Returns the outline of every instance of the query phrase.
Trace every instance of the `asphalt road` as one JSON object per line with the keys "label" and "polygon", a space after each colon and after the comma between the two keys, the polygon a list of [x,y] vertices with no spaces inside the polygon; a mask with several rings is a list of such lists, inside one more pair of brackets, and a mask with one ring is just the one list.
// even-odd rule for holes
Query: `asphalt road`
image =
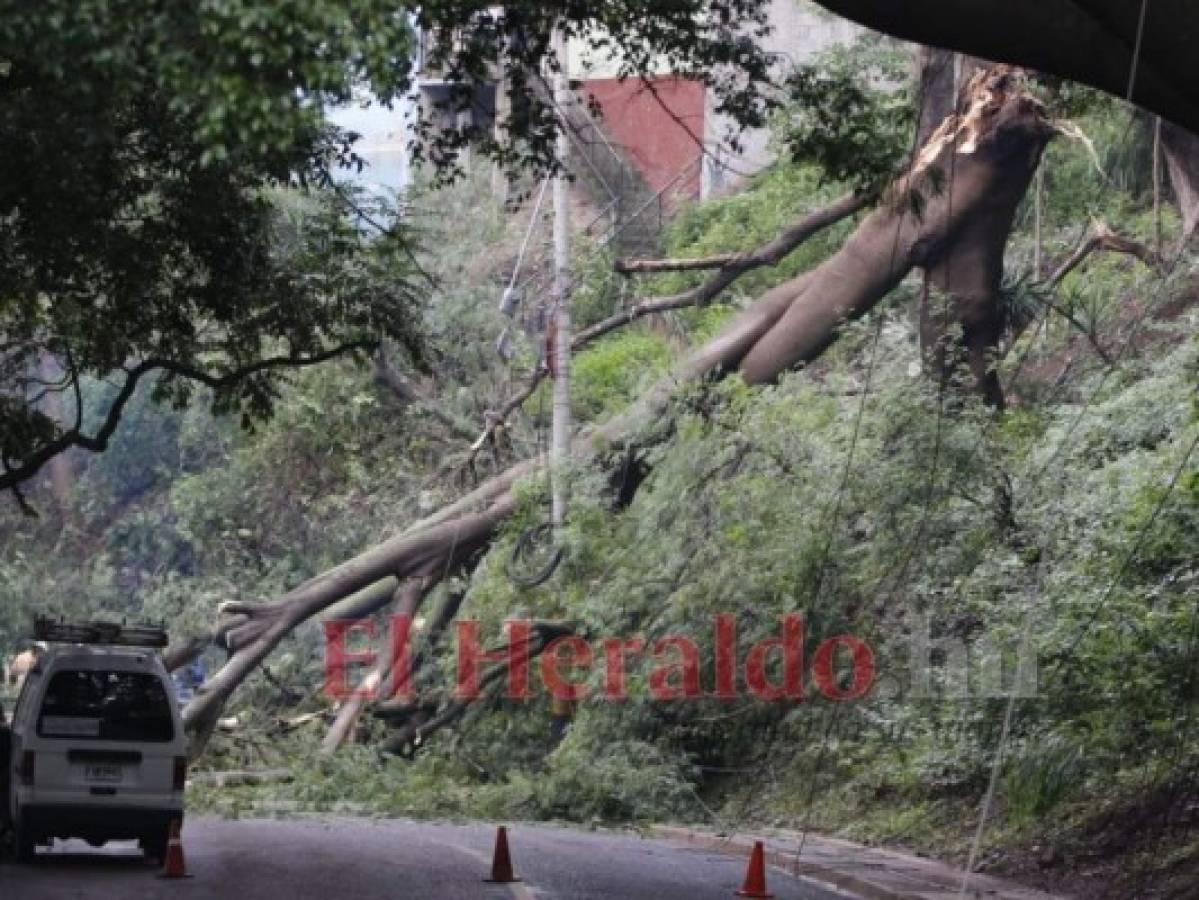
{"label": "asphalt road", "polygon": [[[494,835],[493,826],[343,818],[228,820],[191,817],[183,830],[185,854],[192,878],[182,881],[161,880],[131,844],[111,844],[98,851],[78,842],[59,842],[30,865],[0,862],[0,898],[7,900],[151,900],[155,898],[309,900],[340,900],[414,898],[510,900],[550,900],[554,898],[651,898],[655,900],[702,900],[732,897],[744,878],[745,858],[621,833],[584,831],[518,824],[509,829],[513,862],[522,883],[492,886],[481,881],[489,871]],[[768,886],[778,900],[832,900],[846,896],[769,869]]]}

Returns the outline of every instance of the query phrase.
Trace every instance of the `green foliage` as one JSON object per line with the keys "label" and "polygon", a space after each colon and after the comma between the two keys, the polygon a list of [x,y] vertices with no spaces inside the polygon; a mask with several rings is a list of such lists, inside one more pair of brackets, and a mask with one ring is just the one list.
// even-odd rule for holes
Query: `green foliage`
{"label": "green foliage", "polygon": [[[104,451],[140,379],[154,375],[158,397],[183,405],[196,382],[208,385],[216,412],[237,412],[247,426],[271,413],[281,371],[376,346],[384,338],[416,351],[414,242],[409,225],[387,210],[371,217],[384,233],[366,240],[359,201],[331,183],[338,169],[363,165],[352,149],[356,136],[329,127],[323,110],[364,92],[386,105],[406,97],[418,51],[413,25],[427,33],[425,64],[439,71],[456,104],[469,109],[478,83],[504,67],[515,103],[502,145],[489,126],[440,127],[441,111],[427,109],[417,124],[439,176],[457,175],[457,152],[469,144],[512,169],[550,166],[558,118],[527,82],[542,66],[555,27],[586,38],[594,51],[619,59],[623,75],[646,73],[668,58],[676,72],[714,73],[736,67],[736,75],[706,74],[720,111],[745,124],[762,124],[770,58],[754,41],[766,31],[764,0],[693,1],[664,10],[653,4],[433,3],[414,8],[387,2],[216,0],[192,4],[50,0],[5,11],[0,24],[0,132],[6,188],[0,198],[0,329],[5,339],[0,364],[0,488],[18,488],[55,455],[74,447]],[[286,186],[321,189],[300,214],[282,222],[269,191]],[[83,381],[115,377],[122,382],[112,397],[83,396]],[[47,380],[65,398],[61,412],[33,403]]]}
{"label": "green foliage", "polygon": [[[1001,415],[923,376],[910,310],[915,288],[909,282],[813,367],[753,391],[735,379],[687,388],[638,443],[648,473],[629,505],[613,509],[611,478],[596,470],[570,470],[571,518],[557,536],[566,556],[550,582],[525,589],[512,580],[512,553],[523,530],[545,521],[546,484],[540,475],[517,486],[518,509],[468,578],[450,579],[491,646],[512,615],[568,621],[585,637],[691,635],[701,649],[703,686],[713,685],[713,616],[734,617],[741,661],[755,642],[778,636],[780,615],[802,613],[809,660],[824,637],[853,632],[871,643],[879,668],[879,690],[856,704],[829,704],[811,688],[806,703],[658,702],[649,693],[653,653],[629,660],[627,702],[584,701],[562,742],[553,741],[549,697],[518,703],[492,697],[422,745],[414,761],[379,756],[384,723],[368,719],[358,744],[328,761],[316,757],[320,723],[280,734],[279,717],[322,710],[319,628],[298,629],[234,700],[239,730],[217,735],[204,762],[214,768],[291,767],[293,783],[258,789],[195,788],[192,804],[240,815],[259,806],[409,815],[638,821],[677,817],[738,826],[752,813],[775,824],[840,829],[855,837],[903,837],[943,851],[963,848],[991,774],[1017,656],[1025,646],[1037,660],[1035,696],[1017,699],[994,811],[996,829],[1026,836],[1083,813],[1122,786],[1161,779],[1197,763],[1184,723],[1196,714],[1193,550],[1199,537],[1199,479],[1192,459],[1173,491],[1166,489],[1195,433],[1193,317],[1151,327],[1111,373],[1060,322],[1030,341],[1031,359],[1017,377],[1016,350],[998,364],[1014,406]],[[120,453],[78,465],[76,499],[60,520],[0,519],[0,647],[13,647],[30,610],[164,616],[182,631],[201,628],[220,599],[270,599],[462,494],[460,460],[486,410],[510,396],[538,358],[534,295],[510,322],[495,311],[499,292],[508,281],[524,226],[486,200],[486,174],[418,203],[411,223],[431,249],[425,260],[438,285],[419,322],[436,376],[421,387],[464,434],[345,363],[281,383],[274,418],[249,435],[207,417],[203,391],[183,410],[162,409],[142,389],[127,406],[132,428],[113,436]],[[714,333],[734,305],[828,257],[851,224],[814,238],[776,268],[749,273],[722,304],[616,333],[575,358],[576,415],[589,425],[620,409],[693,341]],[[692,257],[756,248],[794,218],[843,191],[818,166],[787,161],[758,176],[744,193],[684,210],[665,239],[669,254]],[[1086,212],[1101,212],[1124,234],[1151,235],[1144,197],[1095,185],[1093,164],[1082,146],[1060,142],[1051,166],[1046,242],[1050,258],[1068,249]],[[1055,297],[1098,326],[1102,340],[1122,340],[1138,303],[1183,298],[1192,262],[1160,284],[1127,259],[1095,257]],[[599,255],[583,270],[576,312],[583,323],[602,319],[630,295],[683,290],[701,276],[680,273],[625,284]],[[475,473],[536,452],[545,419],[536,397],[510,420],[505,445]],[[1026,268],[1031,238],[1023,216],[1007,286],[1014,317],[1041,314]],[[969,651],[968,694],[940,649],[925,679],[912,671],[913,635]],[[1083,111],[1102,156],[1116,152],[1120,113],[1102,102]],[[455,658],[440,654],[427,687],[450,690]],[[516,355],[507,363],[491,350],[500,329],[511,327]],[[289,248],[302,228],[284,228]]]}
{"label": "green foliage", "polygon": [[649,331],[634,330],[605,339],[574,360],[572,401],[578,414],[587,419],[598,418],[618,411],[625,406],[645,387],[664,371],[672,355],[665,337]]}
{"label": "green foliage", "polygon": [[[217,2],[171,6],[135,1],[121,3],[49,1],[6,12],[0,25],[0,135],[7,187],[0,198],[0,331],[6,336],[0,366],[1,487],[17,487],[57,453],[73,447],[104,451],[140,379],[153,380],[157,397],[183,405],[197,382],[209,385],[215,411],[240,413],[246,425],[269,414],[283,370],[370,347],[387,336],[414,350],[415,271],[410,234],[399,231],[369,241],[346,211],[346,199],[325,189],[282,209],[273,191],[289,186],[327,185],[339,163],[352,162],[350,138],[325,127],[323,103],[348,99],[356,83],[365,83],[386,101],[406,86],[410,31],[404,16],[388,3],[357,4],[352,14],[340,3]],[[83,391],[84,383],[114,378],[114,389]],[[34,401],[44,394],[59,395],[57,412]]]}
{"label": "green foliage", "polygon": [[906,53],[878,35],[866,35],[851,47],[836,46],[790,74],[787,81],[789,103],[784,112],[786,123],[781,140],[794,160],[817,164],[831,180],[847,183],[861,191],[875,193],[890,181],[904,159],[911,154],[916,112],[905,71],[910,65]]}
{"label": "green foliage", "polygon": [[1018,822],[1027,823],[1038,819],[1051,811],[1082,785],[1085,770],[1083,749],[1076,743],[1052,737],[1037,744],[1020,750],[1019,754],[1007,767],[1003,787],[1003,796],[1008,806],[1009,815]]}
{"label": "green foliage", "polygon": [[[778,235],[779,231],[804,214],[820,207],[844,192],[843,187],[829,183],[816,166],[785,162],[771,167],[754,178],[749,190],[685,209],[671,225],[665,237],[666,252],[673,257],[688,258],[755,250]],[[756,296],[769,287],[786,280],[820,262],[839,246],[852,223],[843,223],[824,231],[804,243],[776,267],[764,267],[748,273],[737,281],[722,297],[722,304]],[[696,283],[704,276],[678,273],[647,280],[653,292],[665,294],[680,291]],[[680,317],[702,333],[711,333],[724,317],[721,313],[684,311]]]}

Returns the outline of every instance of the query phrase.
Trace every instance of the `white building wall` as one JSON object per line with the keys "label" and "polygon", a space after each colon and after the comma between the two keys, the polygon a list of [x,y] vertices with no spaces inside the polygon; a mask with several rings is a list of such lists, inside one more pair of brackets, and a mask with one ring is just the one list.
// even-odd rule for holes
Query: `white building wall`
{"label": "white building wall", "polygon": [[[772,0],[770,14],[773,32],[765,41],[766,50],[776,57],[776,76],[781,81],[791,69],[808,62],[818,53],[836,44],[851,43],[861,32],[860,27],[847,20],[835,16],[808,0]],[[705,198],[734,190],[749,176],[761,170],[775,159],[769,146],[770,136],[768,129],[736,130],[741,146],[740,152],[733,153],[727,137],[736,126],[731,117],[716,115],[714,99],[710,93],[705,118],[705,137],[706,149],[701,182],[701,196]]]}

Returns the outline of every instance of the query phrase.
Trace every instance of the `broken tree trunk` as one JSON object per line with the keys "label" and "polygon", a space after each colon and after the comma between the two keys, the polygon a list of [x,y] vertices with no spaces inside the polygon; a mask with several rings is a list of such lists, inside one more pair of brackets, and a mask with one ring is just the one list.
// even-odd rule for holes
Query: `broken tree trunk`
{"label": "broken tree trunk", "polygon": [[[835,338],[842,323],[869,312],[914,266],[939,266],[979,216],[1000,220],[1025,193],[1042,151],[1054,131],[1041,105],[1024,90],[1015,71],[999,67],[973,80],[964,114],[945,121],[908,171],[887,191],[882,205],[864,219],[837,254],[818,267],[772,289],[623,414],[575,441],[574,452],[582,461],[617,458],[639,427],[665,412],[680,383],[737,372],[751,385],[772,381],[795,366],[815,359]],[[477,555],[516,508],[515,483],[541,468],[544,460],[532,458],[492,478],[466,496],[398,536],[300,586],[271,604],[226,603],[217,633],[231,655],[184,712],[194,754],[200,751],[231,694],[296,625],[386,578],[441,578]],[[933,176],[953,169],[953,178]]]}
{"label": "broken tree trunk", "polygon": [[[1004,329],[1001,293],[1004,254],[1017,206],[1023,194],[1001,189],[991,192],[992,207],[970,218],[945,250],[925,271],[919,302],[919,330],[924,361],[945,382],[964,364],[970,369],[976,388],[989,406],[1003,408],[1003,393],[993,364]],[[973,79],[981,76],[983,62],[939,49],[922,48],[918,58],[921,92],[921,145],[937,140],[936,127],[955,109],[958,101],[958,79],[968,82],[961,94],[968,99]],[[959,175],[955,159],[940,176],[953,183]],[[1010,177],[1024,178],[1015,166],[1005,169]]]}
{"label": "broken tree trunk", "polygon": [[923,147],[910,173],[893,185],[881,207],[866,218],[838,253],[809,274],[806,285],[779,321],[746,355],[739,369],[751,385],[772,380],[782,371],[814,358],[834,339],[840,322],[863,315],[916,265],[931,271],[933,284],[957,299],[953,314],[963,322],[966,356],[984,394],[992,391],[989,358],[1000,336],[994,320],[1004,252],[1016,207],[1025,193],[1053,130],[1038,102],[1021,89],[1012,71],[1001,67],[977,73],[967,90],[968,106],[962,115],[948,118]]}

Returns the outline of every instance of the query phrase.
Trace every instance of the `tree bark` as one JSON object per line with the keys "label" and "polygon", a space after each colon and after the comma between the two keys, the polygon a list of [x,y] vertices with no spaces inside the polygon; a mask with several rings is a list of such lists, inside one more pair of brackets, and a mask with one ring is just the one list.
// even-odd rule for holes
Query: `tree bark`
{"label": "tree bark", "polygon": [[1164,156],[1172,190],[1180,211],[1183,225],[1182,242],[1188,242],[1194,237],[1199,226],[1199,137],[1180,127],[1164,121],[1161,128],[1161,148]]}
{"label": "tree bark", "polygon": [[[1017,206],[1007,204],[1011,192],[1001,190],[992,192],[999,205],[968,223],[940,259],[924,270],[919,303],[919,331],[924,362],[944,383],[964,363],[973,375],[976,389],[990,407],[1001,408],[1005,405],[1002,389],[992,364],[1004,326],[1000,297],[1004,252]],[[986,64],[978,59],[935,48],[922,47],[918,54],[920,97],[919,146],[924,146],[933,138],[934,130],[958,108],[959,82],[969,85]],[[951,163],[949,170],[941,174],[952,183],[957,177],[957,167]],[[960,92],[969,95],[969,87]]]}
{"label": "tree bark", "polygon": [[[391,654],[382,652],[372,670],[363,683],[341,706],[333,723],[322,740],[320,751],[321,756],[330,756],[345,743],[371,698],[371,694],[387,694],[387,686],[391,684],[392,692],[401,686],[393,683],[394,677],[407,678],[413,673],[393,673],[394,660]],[[403,583],[395,592],[396,615],[413,619],[435,581],[431,576]]]}
{"label": "tree bark", "polygon": [[1001,279],[1003,254],[1015,212],[1053,132],[1038,103],[1018,88],[1010,70],[1002,66],[975,76],[969,89],[970,104],[964,115],[948,118],[924,147],[912,172],[893,186],[884,205],[869,216],[835,256],[813,271],[800,299],[792,303],[778,324],[748,352],[739,369],[750,384],[773,380],[782,371],[815,358],[834,339],[839,322],[863,315],[915,266],[928,268],[934,284],[955,299],[953,313],[963,324],[965,353],[983,394],[991,398],[998,387],[988,359],[1000,338],[996,298]]}
{"label": "tree bark", "polygon": [[[992,408],[1003,408],[1005,398],[993,363],[1005,327],[1000,298],[1005,250],[1017,207],[1034,172],[1017,165],[987,167],[997,180],[986,190],[978,194],[972,212],[955,231],[956,236],[926,271],[932,292],[948,299],[953,321],[961,328],[960,336],[954,335],[942,325],[934,328],[937,333],[930,348],[937,368],[944,377],[952,373],[962,360],[968,366],[978,391]],[[959,201],[958,178],[973,179],[968,164],[959,171],[956,166],[950,173],[947,203],[964,202],[968,191],[963,191]],[[938,321],[937,311],[929,309],[926,316],[932,324]],[[929,295],[928,304],[934,304],[937,297]],[[1038,160],[1033,159],[1030,168],[1035,171]]]}
{"label": "tree bark", "polygon": [[920,46],[916,52],[916,62],[920,116],[917,125],[916,147],[923,147],[946,118],[955,112],[957,95],[955,71],[955,52],[927,46]]}
{"label": "tree bark", "polygon": [[[736,318],[722,334],[694,352],[682,365],[623,413],[575,441],[574,452],[583,461],[618,458],[636,428],[663,415],[681,383],[738,372],[750,385],[770,382],[798,364],[812,361],[834,340],[842,323],[870,311],[915,265],[940,267],[956,252],[962,239],[1002,250],[1001,225],[1024,193],[1044,147],[1054,132],[1038,103],[1021,89],[1011,70],[1001,66],[974,82],[965,113],[945,121],[905,175],[885,194],[883,205],[865,218],[836,255],[811,271],[773,288]],[[515,509],[514,483],[542,467],[542,459],[531,459],[510,468],[411,529],[297,588],[271,604],[225,604],[218,632],[232,655],[184,711],[196,754],[213,728],[223,706],[241,682],[297,624],[385,578],[440,578],[464,564],[484,547]],[[930,190],[934,169],[954,171],[940,194]],[[910,211],[916,195],[921,196],[922,215]],[[988,226],[973,224],[976,218],[985,219]]]}

